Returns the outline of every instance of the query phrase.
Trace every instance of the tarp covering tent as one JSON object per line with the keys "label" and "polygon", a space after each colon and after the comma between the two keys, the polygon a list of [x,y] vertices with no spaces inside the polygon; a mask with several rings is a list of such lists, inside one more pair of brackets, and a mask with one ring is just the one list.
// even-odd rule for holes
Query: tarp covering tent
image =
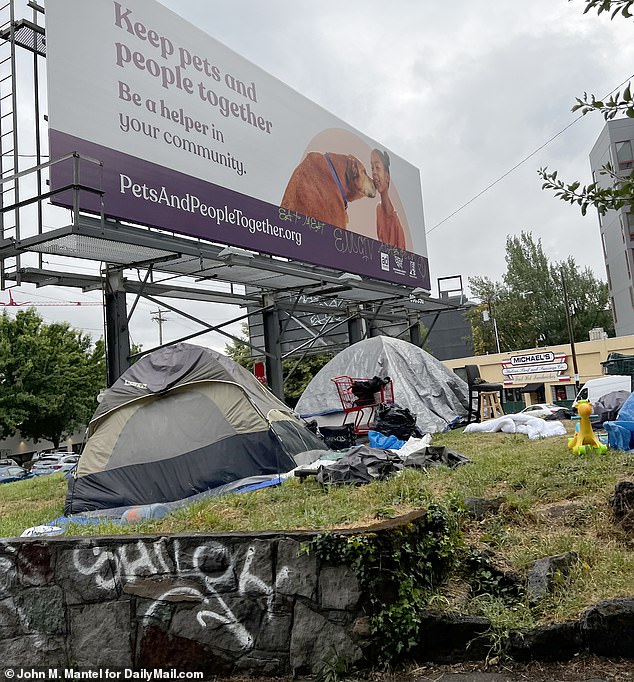
{"label": "tarp covering tent", "polygon": [[595,422],[593,418],[593,425],[598,426],[602,426],[605,421],[612,421],[616,419],[622,406],[631,394],[631,392],[619,390],[620,391],[613,391],[600,397],[593,405],[592,413],[597,417]]}
{"label": "tarp covering tent", "polygon": [[94,510],[179,500],[246,477],[287,472],[306,461],[294,459],[300,453],[324,449],[323,442],[280,401],[249,372],[229,358],[212,350],[190,344],[180,343],[151,352],[133,365],[107,390],[88,426],[87,437],[75,475],[70,480],[64,513],[71,514]]}
{"label": "tarp covering tent", "polygon": [[354,344],[339,353],[318,372],[305,389],[295,408],[296,412],[305,419],[316,419],[319,425],[331,425],[343,422],[344,413],[336,387],[331,378],[343,375],[359,378],[389,377],[393,380],[394,399],[397,404],[408,409],[417,416],[417,425],[422,431],[431,433],[440,432],[457,417],[466,417],[469,395],[467,383],[426,351],[406,341],[386,336],[377,336]]}

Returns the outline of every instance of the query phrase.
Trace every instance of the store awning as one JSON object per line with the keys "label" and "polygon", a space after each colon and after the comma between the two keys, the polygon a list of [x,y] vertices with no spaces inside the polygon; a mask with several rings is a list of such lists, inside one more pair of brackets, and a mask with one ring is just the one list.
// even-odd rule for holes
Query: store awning
{"label": "store awning", "polygon": [[529,393],[536,392],[544,387],[544,383],[540,383],[531,383],[527,384],[523,387],[521,389],[522,392]]}

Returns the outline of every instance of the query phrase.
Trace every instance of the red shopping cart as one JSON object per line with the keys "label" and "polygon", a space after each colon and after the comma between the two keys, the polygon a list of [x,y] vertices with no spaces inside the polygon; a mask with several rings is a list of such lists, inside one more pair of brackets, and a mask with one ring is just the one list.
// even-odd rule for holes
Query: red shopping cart
{"label": "red shopping cart", "polygon": [[356,378],[345,375],[331,378],[337,389],[344,413],[343,426],[347,423],[350,414],[354,414],[354,431],[356,435],[365,434],[371,429],[376,409],[382,403],[390,404],[394,402],[393,382],[388,376],[383,380],[383,384],[377,387],[373,392],[371,388],[372,384],[377,378],[370,379]]}

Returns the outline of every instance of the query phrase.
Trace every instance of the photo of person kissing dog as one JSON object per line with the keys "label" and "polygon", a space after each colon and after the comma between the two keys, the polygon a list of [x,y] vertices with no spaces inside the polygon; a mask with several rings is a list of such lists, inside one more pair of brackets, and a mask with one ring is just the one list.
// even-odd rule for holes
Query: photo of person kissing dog
{"label": "photo of person kissing dog", "polygon": [[[328,130],[314,138],[299,164],[292,171],[280,203],[281,208],[301,214],[332,226],[350,230],[372,238],[399,249],[413,250],[407,222],[398,193],[393,185],[390,171],[391,159],[387,152],[376,147],[372,149],[356,136],[341,130]],[[379,196],[379,201],[375,204],[364,200]],[[366,159],[370,162],[366,167],[361,159]],[[345,132],[345,144],[340,139]]]}

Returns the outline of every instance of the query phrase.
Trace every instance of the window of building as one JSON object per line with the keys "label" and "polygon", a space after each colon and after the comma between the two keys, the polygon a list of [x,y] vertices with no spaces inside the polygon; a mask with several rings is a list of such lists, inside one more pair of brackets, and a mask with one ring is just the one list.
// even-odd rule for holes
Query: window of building
{"label": "window of building", "polygon": [[610,272],[610,268],[608,264],[606,264],[606,272],[608,283],[609,288],[611,291],[612,287],[611,276]]}
{"label": "window of building", "polygon": [[607,251],[605,241],[605,236],[602,232],[601,235],[601,239],[603,251],[604,259],[607,259]]}
{"label": "window of building", "polygon": [[630,252],[626,251],[624,253],[625,258],[628,277],[631,281],[631,277],[630,256]]}
{"label": "window of building", "polygon": [[505,388],[504,390],[505,402],[519,402],[523,401],[523,397],[522,390],[518,388]]}
{"label": "window of building", "polygon": [[627,230],[630,240],[634,240],[634,214],[626,211],[625,216],[627,226]]}
{"label": "window of building", "polygon": [[634,168],[634,155],[632,151],[632,145],[630,140],[624,140],[626,141],[616,142],[615,144],[617,157],[618,167],[619,170],[625,170]]}
{"label": "window of building", "polygon": [[558,401],[563,401],[567,400],[566,386],[558,386],[554,388],[555,396],[555,400]]}
{"label": "window of building", "polygon": [[630,286],[629,289],[632,307],[634,308],[634,287]]}
{"label": "window of building", "polygon": [[613,319],[616,325],[618,322],[616,311],[616,308],[613,297],[610,297],[610,302],[612,313]]}

